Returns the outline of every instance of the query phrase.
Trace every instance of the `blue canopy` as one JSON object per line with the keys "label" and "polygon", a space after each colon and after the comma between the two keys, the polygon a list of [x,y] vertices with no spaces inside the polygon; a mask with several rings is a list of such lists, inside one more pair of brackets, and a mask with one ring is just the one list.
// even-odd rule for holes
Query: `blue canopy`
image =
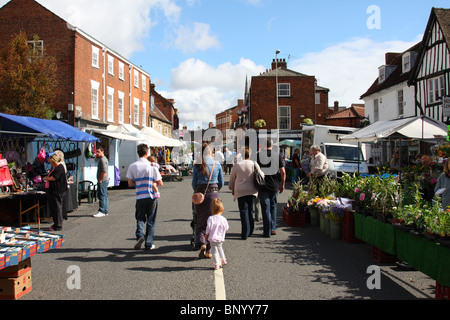
{"label": "blue canopy", "polygon": [[57,140],[65,140],[83,142],[95,142],[101,140],[96,137],[86,133],[64,122],[57,120],[51,120],[29,117],[19,116],[0,113],[0,132],[14,134],[14,135],[21,134],[34,134],[38,135],[41,134],[47,137]]}

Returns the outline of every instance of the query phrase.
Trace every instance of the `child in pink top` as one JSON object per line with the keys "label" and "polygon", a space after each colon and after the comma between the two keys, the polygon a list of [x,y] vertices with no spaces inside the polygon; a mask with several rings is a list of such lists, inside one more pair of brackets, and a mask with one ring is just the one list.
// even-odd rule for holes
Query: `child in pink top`
{"label": "child in pink top", "polygon": [[[224,209],[221,199],[214,199],[212,205],[212,215],[208,218],[205,238],[210,242],[211,246],[211,252],[213,259],[214,265],[214,269],[217,270],[226,265],[227,261],[223,250],[222,245],[225,239],[225,235],[229,228],[229,225],[226,218],[222,216]],[[221,260],[221,265],[219,259],[219,255]]]}

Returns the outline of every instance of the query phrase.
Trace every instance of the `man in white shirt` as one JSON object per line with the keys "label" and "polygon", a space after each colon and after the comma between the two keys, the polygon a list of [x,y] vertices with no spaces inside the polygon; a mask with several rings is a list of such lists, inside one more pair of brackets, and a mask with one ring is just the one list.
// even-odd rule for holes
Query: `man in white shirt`
{"label": "man in white shirt", "polygon": [[136,209],[135,216],[137,221],[136,234],[137,242],[134,248],[138,251],[145,241],[145,250],[151,250],[155,248],[154,242],[153,242],[157,209],[157,202],[156,193],[152,185],[159,187],[163,185],[161,176],[157,167],[151,165],[147,158],[149,151],[147,144],[140,144],[137,148],[137,152],[139,156],[138,161],[134,162],[128,169],[126,176],[128,180],[128,186],[136,188]]}
{"label": "man in white shirt", "polygon": [[234,154],[226,148],[223,150],[225,150],[224,154],[225,160],[225,171],[223,172],[230,174],[233,166],[234,160]]}

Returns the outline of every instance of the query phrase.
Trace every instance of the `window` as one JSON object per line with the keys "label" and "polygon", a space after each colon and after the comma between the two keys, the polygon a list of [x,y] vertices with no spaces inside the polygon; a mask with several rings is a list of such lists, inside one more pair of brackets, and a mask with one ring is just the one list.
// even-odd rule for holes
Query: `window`
{"label": "window", "polygon": [[92,66],[96,68],[99,68],[99,48],[93,46],[92,49]]}
{"label": "window", "polygon": [[291,129],[291,110],[290,106],[279,106],[279,128],[280,130],[284,129],[287,130]]}
{"label": "window", "polygon": [[98,82],[91,80],[91,118],[95,119],[99,119],[98,110],[98,105],[99,85],[100,85]]}
{"label": "window", "polygon": [[320,104],[320,93],[315,93],[315,104]]}
{"label": "window", "polygon": [[134,86],[137,88],[139,88],[139,72],[136,70],[134,70]]}
{"label": "window", "polygon": [[108,122],[114,122],[114,101],[113,103],[114,97],[114,88],[108,87],[107,90],[107,118]]}
{"label": "window", "polygon": [[142,89],[145,93],[147,91],[146,78],[146,76],[144,75],[142,75]]}
{"label": "window", "polygon": [[379,101],[380,100],[376,99],[374,101],[374,122],[380,121],[379,120]]}
{"label": "window", "polygon": [[139,125],[139,99],[135,98],[134,99],[134,123],[135,125]]}
{"label": "window", "polygon": [[43,40],[34,40],[32,41],[27,41],[27,44],[30,50],[31,55],[34,57],[38,57],[43,56],[44,52],[44,44]]}
{"label": "window", "polygon": [[433,103],[441,101],[443,96],[445,96],[445,80],[443,75],[439,77],[428,80],[429,99],[429,103]]}
{"label": "window", "polygon": [[124,122],[124,93],[120,91],[118,91],[118,118],[119,124],[123,124]]}
{"label": "window", "polygon": [[403,90],[399,90],[398,93],[398,114],[399,116],[403,116],[404,114],[404,94]]}
{"label": "window", "polygon": [[145,101],[142,101],[142,126],[147,126],[146,115],[146,110],[147,106]]}
{"label": "window", "polygon": [[114,59],[113,57],[108,55],[108,72],[110,75],[114,75]]}
{"label": "window", "polygon": [[124,68],[124,63],[123,63],[119,61],[119,78],[120,80],[124,80],[124,73],[125,75]]}
{"label": "window", "polygon": [[403,65],[402,69],[403,73],[409,72],[411,69],[411,56],[410,52],[403,54],[402,62],[403,61],[402,65]]}
{"label": "window", "polygon": [[281,97],[289,97],[291,96],[290,89],[290,84],[288,83],[281,83],[279,84],[278,85],[278,96]]}

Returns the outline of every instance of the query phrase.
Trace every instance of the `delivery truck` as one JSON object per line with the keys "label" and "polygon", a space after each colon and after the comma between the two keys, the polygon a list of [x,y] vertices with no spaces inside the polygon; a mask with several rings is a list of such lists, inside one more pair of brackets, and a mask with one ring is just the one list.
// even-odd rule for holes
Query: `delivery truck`
{"label": "delivery truck", "polygon": [[329,176],[337,178],[341,177],[344,172],[350,174],[357,172],[363,174],[369,172],[367,164],[365,160],[365,146],[357,143],[341,143],[339,138],[352,133],[357,130],[357,128],[333,126],[321,125],[304,125],[302,129],[302,135],[301,154],[310,149],[314,145],[320,146],[322,153],[327,157],[329,166]]}

